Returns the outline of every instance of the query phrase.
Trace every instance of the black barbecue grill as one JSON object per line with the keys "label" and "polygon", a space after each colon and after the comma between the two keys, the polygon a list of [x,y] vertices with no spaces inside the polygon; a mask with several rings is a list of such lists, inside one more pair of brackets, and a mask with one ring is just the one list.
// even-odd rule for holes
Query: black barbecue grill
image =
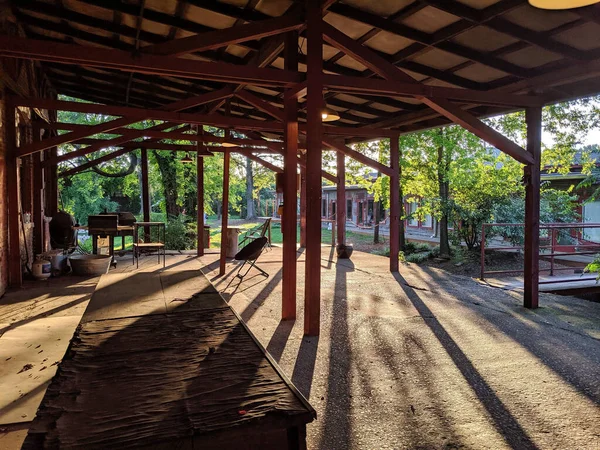
{"label": "black barbecue grill", "polygon": [[[88,216],[88,234],[92,237],[93,249],[93,253],[97,254],[98,249],[97,244],[97,238],[109,238],[109,255],[114,256],[114,236],[120,236],[122,240],[122,246],[124,250],[124,236],[133,236],[133,226],[136,221],[135,216],[129,212],[122,212],[118,213],[114,212]],[[114,259],[112,264],[115,264]]]}
{"label": "black barbecue grill", "polygon": [[88,234],[101,237],[114,236],[118,234],[119,216],[116,214],[103,214],[99,215],[92,215],[88,216]]}

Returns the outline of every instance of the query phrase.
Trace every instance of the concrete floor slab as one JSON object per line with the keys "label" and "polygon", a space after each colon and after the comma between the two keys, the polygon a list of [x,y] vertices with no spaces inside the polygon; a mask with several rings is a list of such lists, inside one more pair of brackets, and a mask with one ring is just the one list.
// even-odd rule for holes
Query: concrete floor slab
{"label": "concrete floor slab", "polygon": [[[85,322],[90,321],[129,316],[166,313],[167,311],[159,272],[140,272],[133,273],[122,273],[116,272],[103,275],[98,284],[82,320]],[[117,291],[121,295],[114,295]]]}
{"label": "concrete floor slab", "polygon": [[79,322],[80,316],[64,316],[43,318],[9,329],[0,338],[0,378],[2,386],[0,390],[0,424],[7,424],[32,421],[49,382],[56,372],[58,362],[62,360],[74,330]]}
{"label": "concrete floor slab", "polygon": [[[304,261],[298,260],[298,304],[296,321],[281,321],[281,249],[261,255],[259,264],[272,275],[268,278],[245,282],[235,291],[227,289],[225,297],[317,410],[318,420],[308,427],[308,447],[314,449],[428,448],[500,449],[505,448],[561,448],[600,449],[600,433],[595,425],[600,422],[600,344],[597,332],[600,327],[600,305],[579,299],[542,294],[540,310],[531,311],[522,307],[522,293],[494,289],[467,278],[411,264],[401,266],[400,275],[389,274],[389,259],[355,251],[351,260],[336,261],[330,248],[322,248],[321,336],[303,337],[303,313]],[[215,256],[201,258],[208,276],[220,291],[231,281],[233,265],[227,264],[226,277],[216,278]]]}

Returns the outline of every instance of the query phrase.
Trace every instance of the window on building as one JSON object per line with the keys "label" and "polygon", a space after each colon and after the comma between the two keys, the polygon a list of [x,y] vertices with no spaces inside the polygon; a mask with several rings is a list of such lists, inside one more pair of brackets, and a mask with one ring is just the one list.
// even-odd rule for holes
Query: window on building
{"label": "window on building", "polygon": [[432,217],[431,215],[426,215],[422,224],[423,227],[432,228],[433,224]]}
{"label": "window on building", "polygon": [[[410,202],[408,206],[408,210],[409,214],[413,214],[417,211],[418,207],[418,202]],[[417,227],[419,226],[419,222],[417,218],[413,217],[408,220],[408,225],[410,226]]]}
{"label": "window on building", "polygon": [[[585,203],[583,206],[583,223],[600,223],[600,201],[595,201],[593,202]],[[600,228],[586,228],[583,233],[584,239],[599,243],[600,243]]]}

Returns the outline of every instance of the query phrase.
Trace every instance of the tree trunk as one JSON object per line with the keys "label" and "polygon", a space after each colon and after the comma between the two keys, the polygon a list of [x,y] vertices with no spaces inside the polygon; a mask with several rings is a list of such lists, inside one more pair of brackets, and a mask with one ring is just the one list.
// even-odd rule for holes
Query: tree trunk
{"label": "tree trunk", "polygon": [[169,153],[164,155],[155,150],[153,153],[161,173],[167,218],[176,217],[181,213],[181,209],[177,203],[178,198],[177,187],[177,180],[176,169],[177,159],[176,152],[167,152]]}
{"label": "tree trunk", "polygon": [[246,220],[256,219],[256,213],[254,201],[253,196],[254,186],[252,160],[248,158],[246,158],[246,215]]}
{"label": "tree trunk", "polygon": [[137,168],[136,172],[137,172],[138,179],[138,183],[140,187],[140,211],[139,213],[142,218],[144,214],[144,212],[143,189],[141,188],[143,184],[142,179],[142,174],[141,163]]}
{"label": "tree trunk", "polygon": [[449,165],[449,160],[445,154],[443,145],[438,146],[438,156],[437,160],[438,166],[438,174],[439,192],[441,211],[441,217],[439,222],[440,254],[441,257],[450,257],[450,251],[448,231],[448,211],[449,189],[448,173]]}
{"label": "tree trunk", "polygon": [[[190,217],[195,218],[197,213],[197,194],[196,190],[185,190],[185,197],[183,202],[184,206],[184,211],[186,215]],[[195,168],[195,164],[188,164],[184,166],[184,180],[193,180],[193,172]]]}

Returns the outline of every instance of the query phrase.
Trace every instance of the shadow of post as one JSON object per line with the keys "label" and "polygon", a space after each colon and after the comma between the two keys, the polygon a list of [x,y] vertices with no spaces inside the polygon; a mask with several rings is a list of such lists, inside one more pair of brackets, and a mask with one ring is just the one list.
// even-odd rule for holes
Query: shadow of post
{"label": "shadow of post", "polygon": [[534,449],[538,448],[525,431],[485,380],[457,344],[415,291],[411,288],[406,280],[398,272],[393,275],[409,299],[445,350],[488,412],[497,430],[511,448],[520,449]]}
{"label": "shadow of post", "polygon": [[[508,302],[488,302],[482,301],[484,293],[470,289],[464,289],[464,285],[452,277],[439,274],[424,266],[421,270],[435,280],[441,295],[455,296],[457,291],[461,292],[462,305],[474,312],[535,356],[556,374],[596,404],[600,404],[600,392],[597,388],[597,369],[599,362],[597,340],[589,335],[582,336],[579,330],[571,330],[547,323],[542,311],[550,309],[543,306],[534,312],[523,307],[520,299],[516,300],[504,291],[496,288],[494,296],[498,298],[505,295],[512,300]],[[560,310],[563,314],[570,304],[565,296],[565,301]],[[509,314],[516,320],[502,320],[504,314]],[[488,295],[491,288],[486,287]]]}
{"label": "shadow of post", "polygon": [[347,283],[347,273],[354,271],[354,264],[349,260],[345,260],[346,265],[335,264],[336,272],[330,330],[330,348],[327,395],[327,402],[323,416],[324,420],[322,437],[318,449],[332,449],[336,448],[343,449],[351,448],[351,417],[352,413],[351,394],[351,380],[350,376],[352,356],[348,320]]}

